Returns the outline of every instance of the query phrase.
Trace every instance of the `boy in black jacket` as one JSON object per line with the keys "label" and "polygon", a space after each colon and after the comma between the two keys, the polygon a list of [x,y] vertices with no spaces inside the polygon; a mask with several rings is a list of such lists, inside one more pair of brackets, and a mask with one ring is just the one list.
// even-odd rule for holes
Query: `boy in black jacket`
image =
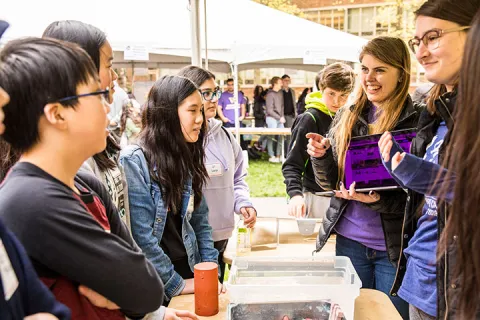
{"label": "boy in black jacket", "polygon": [[306,137],[306,133],[313,132],[325,135],[328,131],[335,114],[346,102],[354,87],[354,73],[351,67],[342,63],[335,63],[327,66],[319,72],[316,78],[316,86],[319,91],[310,93],[306,98],[306,111],[297,117],[292,128],[292,136],[288,156],[282,167],[282,172],[284,176],[288,195],[290,199],[289,204],[289,214],[298,218],[307,216],[311,218],[323,218],[330,201],[329,197],[317,196],[313,193],[324,191],[317,185],[307,150],[308,139]]}

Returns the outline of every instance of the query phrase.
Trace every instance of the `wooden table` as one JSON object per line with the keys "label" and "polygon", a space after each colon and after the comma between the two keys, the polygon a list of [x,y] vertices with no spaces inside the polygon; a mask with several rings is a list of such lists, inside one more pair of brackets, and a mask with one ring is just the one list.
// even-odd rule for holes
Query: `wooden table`
{"label": "wooden table", "polygon": [[[316,237],[320,224],[317,223],[314,234],[310,236],[303,236],[298,232],[298,228],[296,220],[285,216],[278,218],[274,216],[258,217],[257,223],[252,235],[252,250],[248,255],[254,257],[269,256],[284,257],[293,256],[297,257],[306,256],[311,256],[316,246]],[[355,320],[402,320],[388,296],[382,292],[375,290],[365,289],[361,289],[360,294],[355,303]],[[186,310],[194,311],[194,296],[192,295],[174,297],[169,307]],[[235,234],[230,240],[224,255],[224,260],[226,264],[231,264],[236,252],[236,241]],[[202,319],[226,319],[226,315],[229,299],[228,294],[220,296],[220,312],[216,316],[208,318],[199,317]],[[335,254],[335,243],[336,237],[332,236],[322,250],[321,254]],[[278,219],[279,225],[279,243],[277,246],[275,241],[276,233],[276,219]]]}
{"label": "wooden table", "polygon": [[[368,289],[360,289],[360,295],[355,302],[355,311],[354,320],[400,320],[402,319],[387,295],[380,291]],[[174,297],[171,301],[169,307],[177,309],[186,310],[193,312],[195,311],[194,302],[194,294]],[[227,309],[229,302],[229,298],[228,294],[222,294],[219,298],[219,312],[217,315],[210,317],[199,317],[200,319],[225,320],[227,315]]]}
{"label": "wooden table", "polygon": [[[248,256],[294,256],[298,257],[307,256],[311,256],[316,247],[316,237],[320,225],[318,222],[313,235],[309,236],[302,236],[299,232],[296,220],[291,218],[263,218],[259,217],[252,234],[252,249]],[[236,252],[236,238],[234,233],[224,253],[224,263],[231,264]],[[321,252],[334,255],[335,253],[335,237],[331,237],[327,242]],[[276,237],[277,230],[275,221],[278,221],[279,242],[278,246]]]}

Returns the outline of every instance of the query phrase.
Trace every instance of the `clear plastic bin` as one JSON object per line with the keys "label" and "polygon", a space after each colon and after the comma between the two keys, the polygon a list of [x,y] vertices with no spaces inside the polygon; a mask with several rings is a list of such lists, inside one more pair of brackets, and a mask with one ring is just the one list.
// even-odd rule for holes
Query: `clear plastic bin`
{"label": "clear plastic bin", "polygon": [[272,302],[296,302],[330,300],[338,304],[342,310],[347,320],[352,320],[354,315],[354,301],[360,295],[361,282],[349,258],[345,257],[323,256],[301,257],[250,257],[246,256],[234,258],[227,285],[230,296],[230,302],[236,304],[242,304]]}

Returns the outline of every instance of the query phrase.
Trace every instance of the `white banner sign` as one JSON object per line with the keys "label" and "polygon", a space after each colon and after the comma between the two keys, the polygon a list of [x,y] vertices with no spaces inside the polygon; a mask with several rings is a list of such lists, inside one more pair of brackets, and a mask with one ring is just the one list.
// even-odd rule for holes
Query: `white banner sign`
{"label": "white banner sign", "polygon": [[144,46],[126,46],[124,50],[124,60],[148,61],[149,59],[149,54],[146,47]]}
{"label": "white banner sign", "polygon": [[303,59],[303,63],[306,64],[321,65],[325,65],[327,64],[327,60],[326,55],[324,50],[306,50]]}

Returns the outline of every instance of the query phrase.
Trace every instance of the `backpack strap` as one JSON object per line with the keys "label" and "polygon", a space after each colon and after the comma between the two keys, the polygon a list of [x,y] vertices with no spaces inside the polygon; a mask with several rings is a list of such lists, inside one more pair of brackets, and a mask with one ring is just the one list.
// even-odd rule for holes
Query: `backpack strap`
{"label": "backpack strap", "polygon": [[[311,112],[315,109],[308,109],[304,112],[307,113],[312,117],[312,118],[316,124],[317,126],[317,133],[319,133],[320,132],[319,123],[318,124],[316,116]],[[319,112],[318,109],[317,112]]]}
{"label": "backpack strap", "polygon": [[225,133],[227,135],[228,139],[230,142],[231,144],[232,140],[231,142],[231,137],[228,131],[227,129],[226,131],[226,129],[222,124],[221,128]]}

